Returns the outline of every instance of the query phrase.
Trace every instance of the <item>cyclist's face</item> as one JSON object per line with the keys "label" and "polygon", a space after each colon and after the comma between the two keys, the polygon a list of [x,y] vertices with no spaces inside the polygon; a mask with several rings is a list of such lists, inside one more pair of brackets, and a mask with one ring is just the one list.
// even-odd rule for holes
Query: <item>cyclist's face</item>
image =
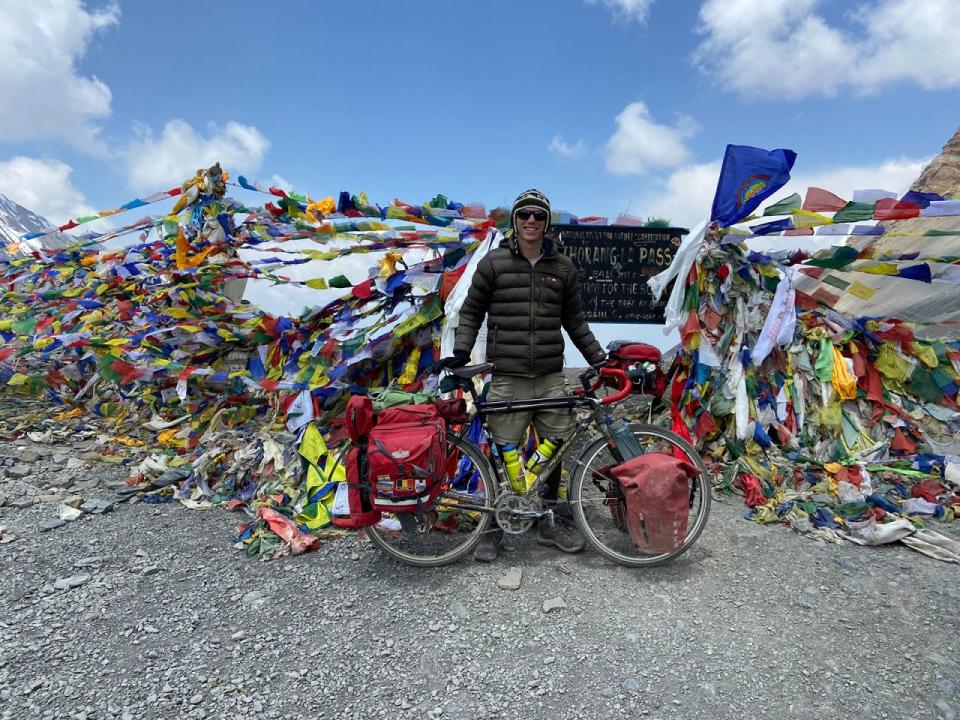
{"label": "cyclist's face", "polygon": [[526,208],[518,211],[516,222],[518,236],[521,241],[533,243],[538,243],[542,241],[544,236],[547,221],[545,212],[539,209],[533,210]]}

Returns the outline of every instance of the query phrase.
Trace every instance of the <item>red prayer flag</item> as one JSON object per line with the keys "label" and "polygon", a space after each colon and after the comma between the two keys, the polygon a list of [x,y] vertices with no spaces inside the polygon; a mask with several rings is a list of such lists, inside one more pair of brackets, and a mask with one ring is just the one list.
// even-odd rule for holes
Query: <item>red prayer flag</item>
{"label": "red prayer flag", "polygon": [[829,307],[835,307],[839,302],[839,296],[828,291],[821,287],[815,290],[811,295],[817,301]]}
{"label": "red prayer flag", "polygon": [[920,209],[918,205],[914,203],[906,201],[898,201],[893,198],[885,198],[877,201],[874,207],[873,220],[897,220],[915,218],[920,216]]}
{"label": "red prayer flag", "polygon": [[809,187],[802,208],[804,210],[814,212],[836,212],[845,206],[847,202],[831,192],[815,187]]}
{"label": "red prayer flag", "polygon": [[134,366],[120,359],[115,359],[110,365],[110,369],[120,376],[118,381],[121,386],[132,382],[141,376],[141,372]]}
{"label": "red prayer flag", "polygon": [[372,294],[372,278],[365,281],[354,286],[352,290],[352,294],[359,299],[369,299]]}
{"label": "red prayer flag", "polygon": [[912,454],[916,453],[917,446],[905,435],[899,427],[894,429],[894,438],[891,440],[890,449],[900,452],[904,452],[908,454]]}

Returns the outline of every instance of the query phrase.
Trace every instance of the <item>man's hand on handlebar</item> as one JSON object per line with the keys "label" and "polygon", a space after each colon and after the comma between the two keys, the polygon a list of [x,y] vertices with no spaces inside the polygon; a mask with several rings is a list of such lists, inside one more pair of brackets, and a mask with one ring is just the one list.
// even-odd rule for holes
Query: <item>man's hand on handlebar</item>
{"label": "man's hand on handlebar", "polygon": [[442,359],[436,364],[435,369],[438,372],[442,370],[462,367],[466,365],[469,361],[470,356],[468,352],[467,352],[461,350],[453,352],[452,356]]}

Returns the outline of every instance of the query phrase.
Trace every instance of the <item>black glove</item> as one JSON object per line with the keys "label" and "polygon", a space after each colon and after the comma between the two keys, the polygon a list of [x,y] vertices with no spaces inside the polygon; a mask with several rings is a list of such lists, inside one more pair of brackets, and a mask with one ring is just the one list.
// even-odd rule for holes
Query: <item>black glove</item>
{"label": "black glove", "polygon": [[469,361],[470,356],[468,352],[460,350],[454,352],[452,356],[440,360],[436,366],[438,370],[457,368],[465,366]]}
{"label": "black glove", "polygon": [[600,369],[606,367],[607,358],[605,355],[590,363],[590,367],[599,373]]}

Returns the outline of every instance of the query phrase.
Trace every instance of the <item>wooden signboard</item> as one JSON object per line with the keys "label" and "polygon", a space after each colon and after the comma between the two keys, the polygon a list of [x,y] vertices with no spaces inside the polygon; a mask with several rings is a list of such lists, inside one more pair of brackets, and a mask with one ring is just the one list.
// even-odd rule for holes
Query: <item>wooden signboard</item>
{"label": "wooden signboard", "polygon": [[561,244],[560,250],[570,257],[579,268],[584,311],[589,322],[614,323],[658,324],[664,323],[664,310],[670,289],[664,292],[659,302],[655,302],[647,284],[647,279],[661,272],[670,265],[682,239],[690,231],[682,228],[654,228],[623,226],[556,225],[553,229]]}

